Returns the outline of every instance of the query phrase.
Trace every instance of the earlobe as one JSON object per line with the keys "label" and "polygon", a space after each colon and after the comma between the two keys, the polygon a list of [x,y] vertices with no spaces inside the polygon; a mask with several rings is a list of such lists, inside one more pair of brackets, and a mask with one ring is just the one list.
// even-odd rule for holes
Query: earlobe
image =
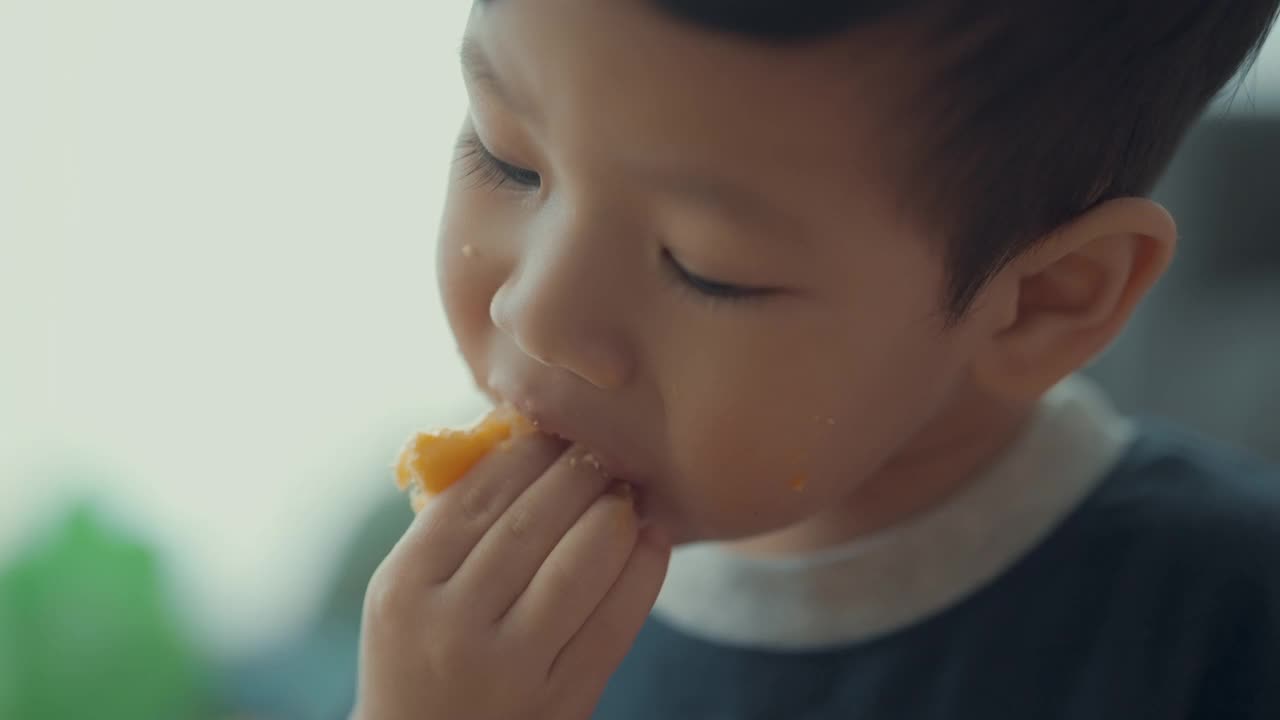
{"label": "earlobe", "polygon": [[1169,213],[1156,202],[1140,198],[1124,198],[1103,203],[1045,237],[1037,247],[1012,262],[995,281],[1003,287],[1004,322],[995,328],[975,368],[980,382],[991,390],[1012,398],[1030,400],[1089,362],[1120,334],[1138,304],[1168,267],[1176,244],[1176,227]]}

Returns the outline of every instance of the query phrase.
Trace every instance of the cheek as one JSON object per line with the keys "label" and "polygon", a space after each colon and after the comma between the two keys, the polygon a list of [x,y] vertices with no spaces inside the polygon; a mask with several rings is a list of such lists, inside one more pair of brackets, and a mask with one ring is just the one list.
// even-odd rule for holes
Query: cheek
{"label": "cheek", "polygon": [[682,379],[679,392],[668,393],[667,407],[674,463],[679,467],[679,501],[696,533],[720,539],[764,532],[800,519],[811,510],[819,495],[815,469],[839,424],[836,416],[844,389],[828,383],[837,373],[837,359],[822,352],[798,353],[793,349],[810,342],[806,333],[796,331],[793,323],[781,322],[776,325],[787,330],[770,337],[758,327],[743,327],[740,339],[705,333],[698,343],[708,351],[689,355],[678,365]]}
{"label": "cheek", "polygon": [[723,419],[684,437],[694,441],[681,449],[684,482],[680,490],[682,504],[698,534],[706,538],[727,539],[754,535],[798,521],[811,511],[813,492],[812,468],[815,449],[822,444],[815,439],[821,431],[816,422],[802,422],[800,414],[779,408],[763,417],[757,406],[725,402]]}
{"label": "cheek", "polygon": [[493,239],[502,235],[502,224],[497,214],[486,213],[486,204],[472,191],[454,186],[449,192],[441,222],[437,252],[437,281],[441,299],[450,327],[459,348],[473,373],[481,377],[486,363],[487,347],[494,329],[490,320],[489,307],[493,297],[505,277],[505,263]]}
{"label": "cheek", "polygon": [[947,384],[948,349],[934,336],[869,332],[839,346],[826,328],[789,336],[686,366],[688,372],[701,374],[701,381],[688,377],[684,386],[699,389],[674,404],[672,441],[681,471],[681,503],[699,535],[718,538],[741,537],[777,530],[825,510],[849,495],[892,458],[934,414]]}

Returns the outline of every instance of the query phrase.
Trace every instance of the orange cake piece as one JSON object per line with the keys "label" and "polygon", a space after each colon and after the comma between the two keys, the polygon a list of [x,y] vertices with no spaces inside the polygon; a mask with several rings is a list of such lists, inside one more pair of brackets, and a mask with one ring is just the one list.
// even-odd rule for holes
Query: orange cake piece
{"label": "orange cake piece", "polygon": [[411,504],[415,512],[420,511],[433,496],[445,490],[464,475],[485,456],[500,444],[513,436],[534,431],[533,424],[512,409],[503,407],[494,409],[470,429],[446,429],[437,431],[416,433],[403,448],[395,465],[396,481],[401,490],[409,490]]}

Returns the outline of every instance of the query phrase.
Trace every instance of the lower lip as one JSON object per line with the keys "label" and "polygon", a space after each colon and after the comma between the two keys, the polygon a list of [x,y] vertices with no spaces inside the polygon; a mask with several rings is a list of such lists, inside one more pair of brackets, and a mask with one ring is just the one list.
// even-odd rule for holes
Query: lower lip
{"label": "lower lip", "polygon": [[624,483],[633,489],[633,503],[642,528],[652,521],[651,503],[645,482],[635,476],[625,473],[615,473],[610,469],[617,466],[609,462],[606,458],[592,451],[588,451],[599,460],[603,472],[609,477]]}
{"label": "lower lip", "polygon": [[[595,458],[604,472],[611,478],[619,480],[637,488],[643,487],[645,483],[631,473],[623,472],[613,472],[613,468],[617,468],[621,465],[613,461],[612,457],[584,446],[587,454]],[[540,432],[571,444],[576,444],[575,440],[558,432],[558,428],[548,426],[544,419],[540,419],[535,409],[526,403],[516,402],[510,404],[527,417],[533,425]],[[489,390],[496,404],[500,404],[503,399],[500,393]]]}
{"label": "lower lip", "polygon": [[621,481],[638,488],[646,485],[639,477],[625,471],[617,472],[613,471],[620,466],[609,457],[588,449],[588,453],[595,457],[598,461],[603,472],[609,477]]}

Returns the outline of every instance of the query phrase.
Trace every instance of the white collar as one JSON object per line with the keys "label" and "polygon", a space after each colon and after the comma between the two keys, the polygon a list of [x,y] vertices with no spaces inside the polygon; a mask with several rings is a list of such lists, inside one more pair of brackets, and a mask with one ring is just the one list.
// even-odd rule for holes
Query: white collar
{"label": "white collar", "polygon": [[736,646],[796,650],[855,644],[912,625],[954,604],[996,578],[1039,544],[1106,476],[1133,440],[1133,424],[1117,415],[1101,392],[1083,378],[1070,378],[1046,394],[1020,438],[974,482],[944,504],[901,525],[848,543],[801,556],[753,557],[731,552],[716,543],[695,544],[676,549],[654,613],[682,631],[708,640]]}

